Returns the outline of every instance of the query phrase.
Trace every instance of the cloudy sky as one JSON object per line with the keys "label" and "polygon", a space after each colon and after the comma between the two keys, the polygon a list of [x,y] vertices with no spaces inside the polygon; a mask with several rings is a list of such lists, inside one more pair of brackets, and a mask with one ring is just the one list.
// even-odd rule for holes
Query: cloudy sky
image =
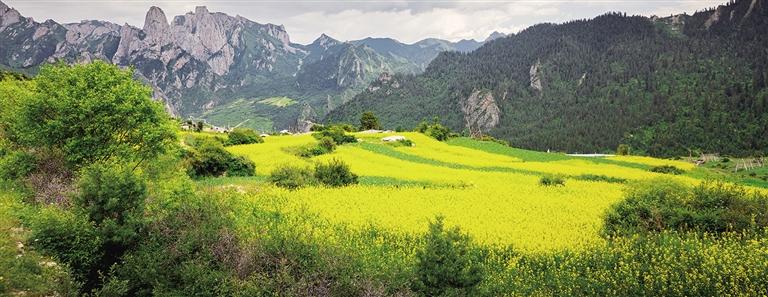
{"label": "cloudy sky", "polygon": [[323,32],[339,40],[352,40],[367,37],[392,37],[408,44],[429,37],[443,38],[454,41],[462,39],[475,39],[482,40],[494,31],[514,33],[534,24],[544,22],[562,22],[575,19],[590,18],[609,11],[618,11],[632,14],[665,16],[685,12],[689,13],[723,4],[726,0],[515,0],[401,0],[391,1],[369,0],[164,0],[157,1],[138,0],[0,0],[17,9],[24,15],[40,21],[51,19],[63,23],[91,19],[106,20],[122,24],[126,23],[142,27],[147,9],[153,5],[161,7],[169,18],[194,10],[195,6],[204,5],[211,11],[223,12],[232,15],[240,15],[261,23],[284,24],[293,42],[309,43]]}

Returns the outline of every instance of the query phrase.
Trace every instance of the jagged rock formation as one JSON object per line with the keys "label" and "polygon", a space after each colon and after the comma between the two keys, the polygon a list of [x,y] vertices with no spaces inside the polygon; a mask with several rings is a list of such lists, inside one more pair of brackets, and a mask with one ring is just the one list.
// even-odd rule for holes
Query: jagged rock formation
{"label": "jagged rock formation", "polygon": [[[170,20],[160,7],[150,7],[141,28],[100,21],[84,21],[80,23],[62,25],[50,20],[40,23],[24,16],[0,1],[0,66],[33,75],[41,65],[59,60],[74,63],[100,59],[122,66],[135,66],[137,77],[151,85],[157,98],[164,101],[168,110],[179,116],[202,115],[207,111],[220,108],[240,98],[265,98],[287,96],[304,103],[323,113],[349,99],[362,90],[381,73],[417,73],[440,51],[457,49],[460,45],[441,41],[450,46],[436,47],[392,43],[394,47],[408,47],[413,55],[398,56],[386,51],[379,52],[365,42],[341,42],[324,34],[309,46],[292,43],[284,27],[279,25],[257,23],[242,17],[211,12],[204,6]],[[299,106],[274,110],[270,108],[266,116],[275,120],[275,129],[294,125],[296,118],[287,119],[287,115],[297,116]]]}
{"label": "jagged rock formation", "polygon": [[535,90],[540,92],[543,91],[542,77],[541,70],[541,62],[539,59],[536,63],[531,66],[530,73],[530,84],[531,88],[535,89]]}
{"label": "jagged rock formation", "polygon": [[492,93],[492,92],[484,90],[474,90],[466,100],[462,106],[462,111],[464,115],[465,127],[473,135],[480,135],[488,132],[499,124],[501,112]]}

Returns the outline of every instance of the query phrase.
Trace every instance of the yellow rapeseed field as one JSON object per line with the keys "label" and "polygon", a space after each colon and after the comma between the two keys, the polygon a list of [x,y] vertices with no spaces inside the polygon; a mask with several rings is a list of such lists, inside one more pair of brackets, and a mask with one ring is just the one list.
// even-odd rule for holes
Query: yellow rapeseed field
{"label": "yellow rapeseed field", "polygon": [[[376,226],[396,232],[415,234],[424,232],[429,221],[439,215],[444,216],[449,224],[459,226],[481,243],[492,245],[509,245],[530,252],[581,248],[604,243],[599,234],[604,210],[622,198],[622,184],[581,180],[576,176],[588,174],[635,180],[659,177],[642,166],[671,165],[690,171],[694,166],[682,162],[640,157],[612,157],[598,162],[593,159],[562,157],[554,161],[526,159],[507,154],[499,154],[440,142],[418,133],[374,134],[357,133],[359,143],[339,146],[335,152],[313,158],[300,158],[290,152],[292,148],[314,144],[316,140],[310,135],[266,137],[265,143],[230,147],[230,152],[250,158],[257,163],[257,175],[267,175],[280,164],[307,166],[332,159],[340,159],[349,164],[353,172],[370,181],[346,188],[312,187],[290,191],[266,185],[262,189],[249,194],[253,202],[267,205],[285,213],[314,214],[330,222],[356,227]],[[538,184],[540,177],[546,174],[563,174],[567,185],[559,187],[546,187]],[[414,142],[414,147],[396,146],[383,143],[380,138],[393,135],[403,135]],[[699,180],[679,175],[677,179],[692,183]]]}

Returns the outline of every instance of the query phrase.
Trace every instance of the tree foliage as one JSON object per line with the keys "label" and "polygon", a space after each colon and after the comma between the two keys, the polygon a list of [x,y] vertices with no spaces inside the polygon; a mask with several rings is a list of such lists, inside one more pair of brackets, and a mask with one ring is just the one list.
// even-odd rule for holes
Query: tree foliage
{"label": "tree foliage", "polygon": [[14,136],[23,144],[33,147],[44,147],[63,152],[70,166],[78,168],[88,164],[115,159],[137,164],[157,156],[175,143],[175,135],[172,123],[161,104],[152,100],[150,88],[134,80],[132,71],[120,69],[104,62],[97,61],[92,63],[68,66],[61,64],[44,67],[34,79],[35,85],[34,94],[19,102],[18,113],[15,119]]}

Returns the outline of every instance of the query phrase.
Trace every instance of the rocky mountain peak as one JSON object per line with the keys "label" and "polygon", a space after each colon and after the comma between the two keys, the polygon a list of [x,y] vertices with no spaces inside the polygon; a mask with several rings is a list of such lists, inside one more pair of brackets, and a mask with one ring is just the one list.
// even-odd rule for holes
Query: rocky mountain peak
{"label": "rocky mountain peak", "polygon": [[507,35],[503,33],[496,31],[495,31],[489,35],[485,40],[485,42],[491,41],[499,38],[506,37]]}
{"label": "rocky mountain peak", "polygon": [[0,29],[16,23],[21,21],[22,17],[19,12],[0,1]]}
{"label": "rocky mountain peak", "polygon": [[147,35],[151,38],[155,38],[160,37],[166,35],[169,31],[170,27],[167,19],[165,14],[161,8],[154,6],[152,6],[149,10],[146,15],[145,21],[143,29]]}
{"label": "rocky mountain peak", "polygon": [[195,9],[195,15],[203,15],[208,14],[210,13],[207,8],[206,6],[197,6]]}
{"label": "rocky mountain peak", "polygon": [[322,35],[315,40],[312,44],[313,45],[318,46],[323,48],[327,48],[341,43],[341,42],[323,33]]}

